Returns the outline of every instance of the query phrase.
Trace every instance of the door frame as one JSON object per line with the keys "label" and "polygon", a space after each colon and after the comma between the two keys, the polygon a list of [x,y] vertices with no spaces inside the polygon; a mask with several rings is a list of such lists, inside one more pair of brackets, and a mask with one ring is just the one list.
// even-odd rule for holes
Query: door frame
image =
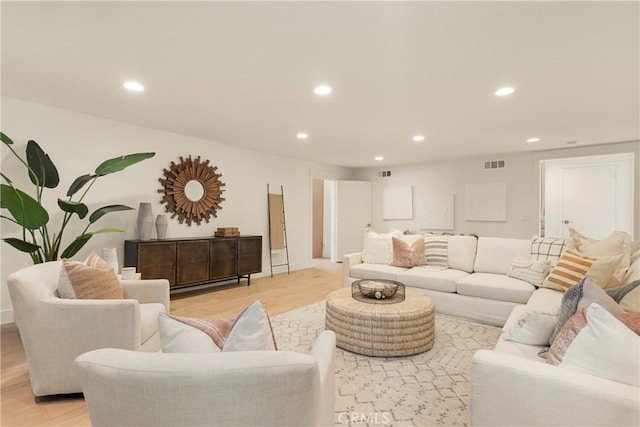
{"label": "door frame", "polygon": [[630,229],[628,231],[631,236],[635,236],[635,221],[634,217],[635,207],[637,202],[634,195],[636,175],[639,173],[635,169],[635,153],[631,152],[623,152],[621,153],[609,153],[574,157],[541,159],[539,162],[539,220],[538,231],[541,236],[547,235],[547,225],[548,221],[546,217],[546,190],[547,186],[546,179],[547,172],[546,167],[550,164],[571,166],[578,167],[614,164],[618,167],[622,165],[628,168],[626,172],[628,176],[627,189],[629,204],[629,225]]}

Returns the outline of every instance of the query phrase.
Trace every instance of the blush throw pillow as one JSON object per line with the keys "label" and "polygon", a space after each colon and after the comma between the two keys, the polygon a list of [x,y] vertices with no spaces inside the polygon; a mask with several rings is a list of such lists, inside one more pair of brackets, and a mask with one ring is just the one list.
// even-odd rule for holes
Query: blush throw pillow
{"label": "blush throw pillow", "polygon": [[515,256],[507,272],[507,275],[527,282],[537,287],[541,286],[544,280],[551,270],[551,261],[547,260],[537,260],[527,259],[520,256]]}
{"label": "blush throw pillow", "polygon": [[[72,261],[67,259],[63,259],[63,266],[64,272],[61,272],[58,286],[59,295],[63,295],[67,298],[90,299],[123,299],[123,288],[111,265],[92,252],[85,262]],[[69,284],[71,285],[72,295],[69,289]],[[63,292],[60,291],[62,286]]]}
{"label": "blush throw pillow", "polygon": [[398,267],[411,267],[423,265],[426,263],[425,254],[425,245],[424,241],[421,237],[415,240],[410,244],[400,238],[392,237],[393,255],[393,259],[390,265]]}
{"label": "blush throw pillow", "polygon": [[204,319],[181,317],[160,314],[158,319],[161,344],[164,353],[187,353],[271,350],[277,350],[276,344],[268,315],[264,307],[260,301],[256,301],[241,312],[235,320],[221,319]]}
{"label": "blush throw pillow", "polygon": [[551,347],[547,363],[559,366],[638,387],[640,383],[640,336],[640,313],[631,313],[614,316],[598,304],[594,303],[587,308],[573,316],[565,325]]}

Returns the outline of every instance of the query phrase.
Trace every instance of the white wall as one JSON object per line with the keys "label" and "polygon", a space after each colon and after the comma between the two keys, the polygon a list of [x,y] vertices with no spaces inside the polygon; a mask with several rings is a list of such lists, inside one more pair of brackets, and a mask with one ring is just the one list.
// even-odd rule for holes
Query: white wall
{"label": "white wall", "polygon": [[[157,190],[161,188],[158,180],[171,161],[178,161],[179,156],[200,156],[219,168],[225,187],[223,208],[209,224],[187,226],[169,218],[168,237],[212,236],[217,227],[238,226],[242,234],[263,235],[263,275],[269,272],[267,199],[267,182],[277,189],[284,185],[289,256],[292,270],[310,266],[311,242],[311,176],[335,179],[351,179],[351,169],[291,159],[157,130],[139,127],[91,116],[53,108],[20,100],[3,97],[1,130],[14,140],[16,151],[24,155],[27,140],[34,139],[49,154],[59,170],[61,181],[59,187],[45,192],[44,205],[53,216],[50,222],[59,225],[62,217],[56,203],[58,197],[64,198],[69,185],[77,176],[92,172],[103,160],[129,153],[152,151],[156,153],[154,157],[121,172],[100,178],[83,201],[90,206],[90,211],[107,204],[124,204],[137,208],[139,202],[151,202],[155,214],[165,213]],[[83,259],[92,249],[100,253],[103,247],[117,247],[119,254],[119,263],[123,265],[124,240],[137,238],[136,221],[137,210],[105,215],[91,228],[118,227],[125,229],[125,233],[95,235],[74,258]],[[1,323],[12,322],[12,310],[5,280],[11,272],[31,264],[30,257],[2,243],[0,247],[1,267]],[[1,161],[2,172],[11,178],[18,187],[32,194],[32,187],[23,168],[3,144]],[[82,230],[87,222],[76,222],[67,227],[65,234],[68,245]],[[1,237],[20,237],[18,227],[5,220],[1,222]]]}
{"label": "white wall", "polygon": [[[590,155],[629,152],[635,153],[635,179],[637,184],[634,190],[635,221],[634,228],[635,240],[639,240],[640,230],[640,162],[639,158],[640,142],[631,142],[524,153],[500,154],[479,158],[465,158],[442,162],[390,167],[363,168],[355,171],[355,179],[370,180],[373,184],[373,229],[384,232],[391,228],[417,230],[425,228],[421,213],[422,207],[428,198],[437,196],[454,195],[454,230],[433,230],[460,233],[474,233],[484,236],[527,238],[538,233],[539,209],[539,161],[545,159],[575,157]],[[464,199],[465,183],[506,182],[508,187],[507,206],[507,220],[503,222],[464,221]],[[410,220],[382,220],[382,188],[387,185],[413,185],[414,218]],[[485,160],[506,160],[506,168],[484,170],[483,165]],[[391,176],[384,178],[378,176],[378,171],[391,170]]]}

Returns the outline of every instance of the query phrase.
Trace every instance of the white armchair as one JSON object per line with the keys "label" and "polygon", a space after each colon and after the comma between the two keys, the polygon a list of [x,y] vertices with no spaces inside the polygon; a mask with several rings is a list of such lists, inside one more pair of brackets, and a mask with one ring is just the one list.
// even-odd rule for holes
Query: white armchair
{"label": "white armchair", "polygon": [[157,320],[159,312],[169,312],[169,283],[165,280],[142,280],[122,281],[125,299],[115,300],[61,299],[56,292],[62,262],[49,262],[24,268],[10,275],[7,281],[15,318],[25,350],[33,393],[37,397],[55,394],[77,393],[82,391],[73,363],[76,356],[91,350],[110,347],[142,351],[159,351],[160,347]]}
{"label": "white armchair", "polygon": [[203,353],[145,353],[113,349],[95,350],[79,356],[75,363],[78,370],[92,426],[264,426],[334,426],[334,375],[335,333],[325,330],[318,338],[309,354],[286,351],[262,351]]}

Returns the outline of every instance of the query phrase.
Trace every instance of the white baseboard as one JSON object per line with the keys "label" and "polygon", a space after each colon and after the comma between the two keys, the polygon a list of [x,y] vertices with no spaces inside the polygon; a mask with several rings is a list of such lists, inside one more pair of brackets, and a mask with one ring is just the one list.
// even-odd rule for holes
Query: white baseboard
{"label": "white baseboard", "polygon": [[8,309],[6,310],[2,310],[0,313],[0,322],[1,324],[5,324],[14,322],[14,314],[13,309]]}

